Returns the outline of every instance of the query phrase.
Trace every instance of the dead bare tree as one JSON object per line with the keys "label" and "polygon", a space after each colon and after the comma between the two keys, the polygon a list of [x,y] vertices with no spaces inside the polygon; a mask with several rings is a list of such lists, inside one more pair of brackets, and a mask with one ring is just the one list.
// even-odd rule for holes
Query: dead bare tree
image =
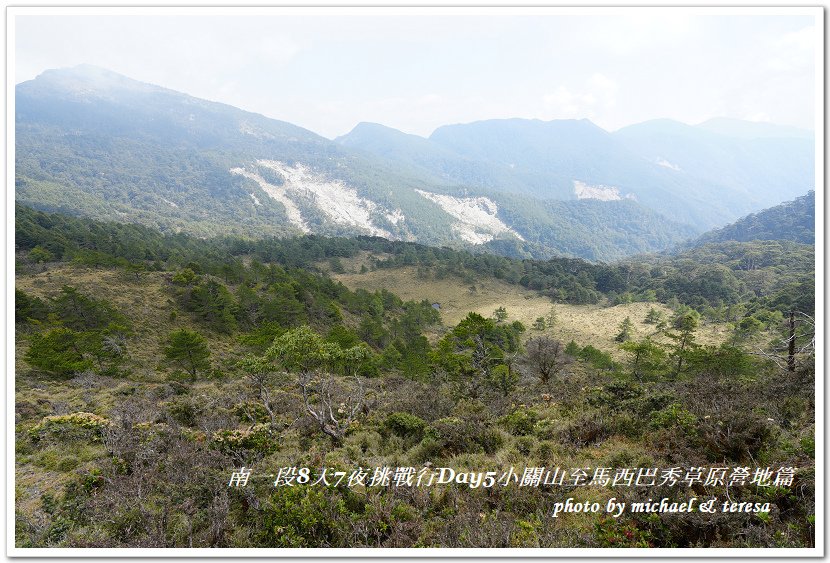
{"label": "dead bare tree", "polygon": [[322,432],[332,438],[335,444],[340,444],[348,429],[357,419],[364,405],[366,394],[361,378],[355,376],[351,378],[355,381],[355,387],[350,390],[342,389],[333,375],[319,372],[312,373],[306,372],[299,375],[298,381],[301,391],[306,412],[314,419]]}
{"label": "dead bare tree", "polygon": [[264,408],[268,416],[271,432],[284,431],[294,425],[300,418],[295,419],[289,424],[281,424],[278,418],[273,395],[283,393],[277,386],[280,374],[274,370],[270,363],[266,362],[259,358],[248,357],[242,360],[239,365],[244,369],[248,379],[251,383],[258,399],[258,403]]}
{"label": "dead bare tree", "polygon": [[774,343],[770,350],[763,350],[759,348],[754,354],[771,360],[781,369],[785,369],[790,372],[796,372],[797,358],[800,356],[811,355],[815,353],[815,318],[803,312],[792,311],[788,314],[787,323],[787,336]]}
{"label": "dead bare tree", "polygon": [[565,346],[559,341],[546,336],[539,336],[528,341],[526,345],[526,361],[530,367],[539,377],[543,384],[547,384],[552,376],[559,372],[560,369],[574,360],[564,352]]}

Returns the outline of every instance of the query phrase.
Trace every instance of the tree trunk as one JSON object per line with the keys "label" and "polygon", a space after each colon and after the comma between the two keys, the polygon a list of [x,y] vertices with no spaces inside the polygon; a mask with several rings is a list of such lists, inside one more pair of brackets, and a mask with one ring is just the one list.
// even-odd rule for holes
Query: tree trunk
{"label": "tree trunk", "polygon": [[795,312],[790,310],[789,317],[789,331],[788,346],[787,367],[788,371],[793,372],[795,371]]}

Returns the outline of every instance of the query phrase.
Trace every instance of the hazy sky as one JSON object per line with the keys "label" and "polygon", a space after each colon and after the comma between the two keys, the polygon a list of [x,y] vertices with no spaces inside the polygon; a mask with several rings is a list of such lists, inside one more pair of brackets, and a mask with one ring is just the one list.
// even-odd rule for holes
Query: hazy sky
{"label": "hazy sky", "polygon": [[702,15],[653,9],[612,15],[475,15],[471,10],[460,14],[312,15],[107,15],[15,16],[15,83],[31,79],[44,70],[90,62],[130,77],[297,124],[330,138],[347,132],[360,121],[373,121],[426,137],[439,125],[509,117],[549,119],[587,117],[608,130],[661,116],[695,124],[716,115],[814,128],[815,46],[819,37],[812,16]]}

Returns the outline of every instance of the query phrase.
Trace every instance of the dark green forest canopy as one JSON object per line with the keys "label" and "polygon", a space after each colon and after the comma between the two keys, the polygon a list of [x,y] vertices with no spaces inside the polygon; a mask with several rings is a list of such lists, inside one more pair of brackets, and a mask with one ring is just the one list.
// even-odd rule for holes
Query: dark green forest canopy
{"label": "dark green forest canopy", "polygon": [[811,313],[814,309],[814,246],[791,241],[763,241],[710,243],[675,255],[645,255],[612,264],[594,263],[572,258],[555,258],[548,260],[513,259],[485,253],[473,253],[373,237],[334,238],[311,235],[301,237],[252,239],[237,237],[199,238],[183,234],[167,235],[143,226],[93,220],[37,211],[18,205],[16,209],[16,247],[19,252],[34,253],[34,258],[68,260],[89,264],[159,268],[183,267],[194,260],[208,273],[229,276],[244,256],[262,263],[315,271],[320,262],[333,258],[351,258],[365,251],[374,256],[372,263],[377,269],[411,266],[431,269],[436,276],[490,277],[542,292],[556,301],[577,304],[598,302],[603,297],[624,301],[675,300],[698,309],[723,307],[745,301],[757,308],[764,307],[786,312],[793,308]]}
{"label": "dark green forest canopy", "polygon": [[704,234],[691,244],[698,246],[704,244],[716,242],[737,241],[746,242],[760,240],[783,240],[798,242],[804,244],[815,244],[815,191],[810,191],[806,195],[750,215],[722,228],[714,230]]}

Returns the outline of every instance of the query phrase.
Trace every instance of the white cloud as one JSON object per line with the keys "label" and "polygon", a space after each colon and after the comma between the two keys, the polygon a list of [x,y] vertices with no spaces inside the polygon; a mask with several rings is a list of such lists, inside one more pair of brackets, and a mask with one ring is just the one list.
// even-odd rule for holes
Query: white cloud
{"label": "white cloud", "polygon": [[543,96],[542,100],[545,105],[550,118],[565,118],[584,117],[595,118],[614,108],[617,104],[617,96],[619,89],[617,82],[600,73],[594,73],[577,88],[571,88],[561,85],[552,92]]}
{"label": "white cloud", "polygon": [[773,51],[774,55],[768,60],[767,65],[771,71],[788,72],[807,69],[811,69],[814,63],[814,51],[816,36],[815,26],[808,26],[797,31],[784,34],[772,42]]}

